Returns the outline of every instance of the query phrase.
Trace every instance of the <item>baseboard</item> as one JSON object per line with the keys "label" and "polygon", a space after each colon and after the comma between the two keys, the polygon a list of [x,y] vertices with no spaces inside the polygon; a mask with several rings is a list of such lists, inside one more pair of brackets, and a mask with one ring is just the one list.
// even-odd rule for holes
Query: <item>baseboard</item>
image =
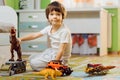
{"label": "baseboard", "polygon": [[108,54],[116,54],[116,55],[120,54],[120,51],[109,51]]}

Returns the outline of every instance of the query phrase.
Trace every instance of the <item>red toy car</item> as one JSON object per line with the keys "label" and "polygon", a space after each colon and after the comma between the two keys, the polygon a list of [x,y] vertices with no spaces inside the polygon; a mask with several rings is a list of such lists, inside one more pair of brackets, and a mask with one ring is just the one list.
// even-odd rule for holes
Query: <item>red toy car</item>
{"label": "red toy car", "polygon": [[47,66],[48,67],[53,69],[57,69],[61,71],[62,71],[64,77],[64,75],[69,75],[74,71],[72,70],[71,69],[71,68],[62,64],[62,61],[58,60],[53,60],[49,62]]}

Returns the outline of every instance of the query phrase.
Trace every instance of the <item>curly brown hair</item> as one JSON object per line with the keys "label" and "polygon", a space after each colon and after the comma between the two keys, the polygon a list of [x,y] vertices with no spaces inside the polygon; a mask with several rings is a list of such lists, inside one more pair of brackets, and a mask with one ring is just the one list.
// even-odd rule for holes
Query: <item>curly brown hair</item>
{"label": "curly brown hair", "polygon": [[48,16],[50,12],[55,11],[62,13],[62,19],[64,19],[65,18],[67,13],[63,5],[60,3],[56,1],[54,1],[49,4],[48,5],[45,11],[46,13],[46,17],[48,20]]}

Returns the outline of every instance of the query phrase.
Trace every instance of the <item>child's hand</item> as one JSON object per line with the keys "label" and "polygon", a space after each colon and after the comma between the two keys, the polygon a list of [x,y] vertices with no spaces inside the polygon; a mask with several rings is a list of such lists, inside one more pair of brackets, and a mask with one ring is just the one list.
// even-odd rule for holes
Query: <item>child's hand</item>
{"label": "child's hand", "polygon": [[49,62],[62,62],[62,60],[52,60]]}
{"label": "child's hand", "polygon": [[20,38],[17,39],[19,44],[21,44],[21,42],[22,42]]}

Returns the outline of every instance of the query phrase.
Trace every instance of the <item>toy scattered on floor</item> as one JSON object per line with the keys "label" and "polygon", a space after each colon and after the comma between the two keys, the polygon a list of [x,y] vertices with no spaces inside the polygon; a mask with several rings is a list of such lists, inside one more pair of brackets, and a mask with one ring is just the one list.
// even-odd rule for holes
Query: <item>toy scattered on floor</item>
{"label": "toy scattered on floor", "polygon": [[[11,27],[10,30],[10,38],[11,48],[10,49],[11,53],[11,57],[8,62],[6,62],[7,65],[11,65],[9,67],[9,76],[16,74],[25,72],[26,70],[26,61],[24,61],[22,60],[22,56],[21,47],[19,42],[17,38],[16,37],[16,29],[13,27]],[[14,61],[14,51],[18,52],[17,53],[17,61]]]}
{"label": "toy scattered on floor", "polygon": [[9,76],[11,76],[15,74],[22,73],[26,71],[26,61],[9,61],[5,63],[7,64],[5,65],[10,65],[9,70]]}
{"label": "toy scattered on floor", "polygon": [[36,74],[41,75],[45,77],[45,79],[48,79],[48,76],[51,76],[52,79],[54,79],[58,76],[61,76],[62,74],[62,72],[56,69],[55,70],[50,68],[46,68],[44,69],[39,72],[33,72],[33,74]]}
{"label": "toy scattered on floor", "polygon": [[22,52],[21,51],[21,47],[17,38],[16,37],[16,29],[13,27],[11,27],[10,32],[10,37],[11,49],[10,47],[11,55],[11,59],[8,60],[10,61],[14,61],[14,49],[17,53],[18,58],[17,61],[22,61],[22,56],[21,58]]}
{"label": "toy scattered on floor", "polygon": [[115,66],[104,66],[101,64],[87,64],[87,68],[86,68],[85,72],[90,75],[103,75],[107,74],[109,70],[115,68]]}
{"label": "toy scattered on floor", "polygon": [[72,69],[71,71],[71,68],[62,64],[62,61],[58,60],[53,60],[49,62],[47,66],[48,68],[57,69],[61,71],[62,72],[62,76],[66,76],[70,75],[73,71]]}

